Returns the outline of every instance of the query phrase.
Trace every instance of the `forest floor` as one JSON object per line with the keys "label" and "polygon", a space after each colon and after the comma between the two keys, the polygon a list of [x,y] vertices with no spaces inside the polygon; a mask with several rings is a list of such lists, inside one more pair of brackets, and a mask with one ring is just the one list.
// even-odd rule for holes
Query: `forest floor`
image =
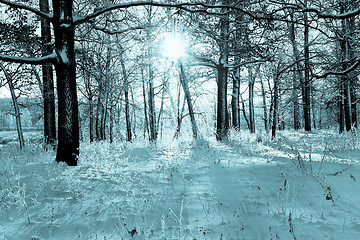
{"label": "forest floor", "polygon": [[[286,131],[280,133],[275,141],[270,141],[266,135],[250,135],[244,132],[237,136],[232,136],[228,142],[218,142],[211,138],[204,140],[161,140],[155,145],[142,140],[131,143],[82,143],[79,166],[71,167],[54,162],[55,152],[43,150],[42,145],[34,141],[20,152],[16,144],[11,142],[0,146],[0,239],[27,239],[31,240],[54,239],[259,239],[358,239],[360,232],[360,136],[349,134],[340,135],[331,131],[319,131],[312,133]],[[0,133],[0,138],[6,138],[6,133]]]}

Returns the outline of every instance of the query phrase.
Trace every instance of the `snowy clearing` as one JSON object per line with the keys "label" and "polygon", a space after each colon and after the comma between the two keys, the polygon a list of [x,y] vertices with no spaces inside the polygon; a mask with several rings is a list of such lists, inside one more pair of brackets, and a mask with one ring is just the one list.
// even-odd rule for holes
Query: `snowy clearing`
{"label": "snowy clearing", "polygon": [[250,135],[244,132],[224,144],[211,139],[194,141],[186,140],[161,140],[156,145],[141,141],[131,143],[107,143],[81,144],[80,166],[72,167],[54,162],[55,153],[43,150],[40,144],[29,144],[24,151],[19,151],[16,144],[9,143],[0,147],[0,158],[2,165],[0,172],[0,239],[281,239],[357,239],[360,233],[360,162],[359,137],[352,135],[340,135],[329,132],[320,132],[309,134],[302,132],[282,132],[273,143],[264,135]]}

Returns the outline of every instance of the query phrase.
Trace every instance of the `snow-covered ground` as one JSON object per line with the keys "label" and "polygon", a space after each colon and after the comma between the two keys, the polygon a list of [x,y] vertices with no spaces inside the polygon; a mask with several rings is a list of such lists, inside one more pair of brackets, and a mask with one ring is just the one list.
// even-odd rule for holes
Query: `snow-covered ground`
{"label": "snow-covered ground", "polygon": [[250,135],[244,132],[234,136],[227,142],[220,143],[212,139],[193,141],[184,139],[175,141],[168,139],[159,141],[156,145],[142,141],[127,143],[82,143],[80,163],[76,168],[54,162],[55,152],[45,151],[37,141],[30,142],[24,151],[19,151],[17,144],[0,145],[0,239],[191,239],[358,239],[360,234],[360,141],[357,135],[339,135],[330,131],[311,133],[286,131],[279,134],[278,139],[272,142],[265,134]]}

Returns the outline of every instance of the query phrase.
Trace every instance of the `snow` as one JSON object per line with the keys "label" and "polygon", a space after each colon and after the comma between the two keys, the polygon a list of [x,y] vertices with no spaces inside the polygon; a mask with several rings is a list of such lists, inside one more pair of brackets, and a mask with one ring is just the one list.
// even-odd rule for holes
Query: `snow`
{"label": "snow", "polygon": [[[360,233],[360,137],[349,134],[339,135],[330,131],[320,131],[311,133],[291,132],[280,132],[277,139],[271,142],[265,133],[253,135],[243,132],[239,134],[232,133],[229,142],[218,142],[212,138],[193,141],[184,138],[176,141],[169,139],[160,140],[155,144],[140,140],[129,143],[81,143],[80,166],[72,167],[54,162],[55,152],[43,150],[37,139],[29,143],[24,151],[19,151],[16,144],[7,136],[8,144],[0,146],[0,160],[2,164],[0,171],[0,239],[296,239],[356,239]],[[0,133],[0,138],[4,138],[10,133]],[[26,139],[37,136],[33,134]]]}

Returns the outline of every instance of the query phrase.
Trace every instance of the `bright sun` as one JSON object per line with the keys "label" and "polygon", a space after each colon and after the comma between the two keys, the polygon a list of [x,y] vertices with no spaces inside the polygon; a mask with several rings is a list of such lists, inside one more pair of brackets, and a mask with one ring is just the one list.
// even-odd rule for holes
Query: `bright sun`
{"label": "bright sun", "polygon": [[168,58],[172,60],[177,60],[185,56],[185,49],[186,45],[184,41],[178,36],[175,34],[170,33],[165,35],[163,45],[163,55]]}

